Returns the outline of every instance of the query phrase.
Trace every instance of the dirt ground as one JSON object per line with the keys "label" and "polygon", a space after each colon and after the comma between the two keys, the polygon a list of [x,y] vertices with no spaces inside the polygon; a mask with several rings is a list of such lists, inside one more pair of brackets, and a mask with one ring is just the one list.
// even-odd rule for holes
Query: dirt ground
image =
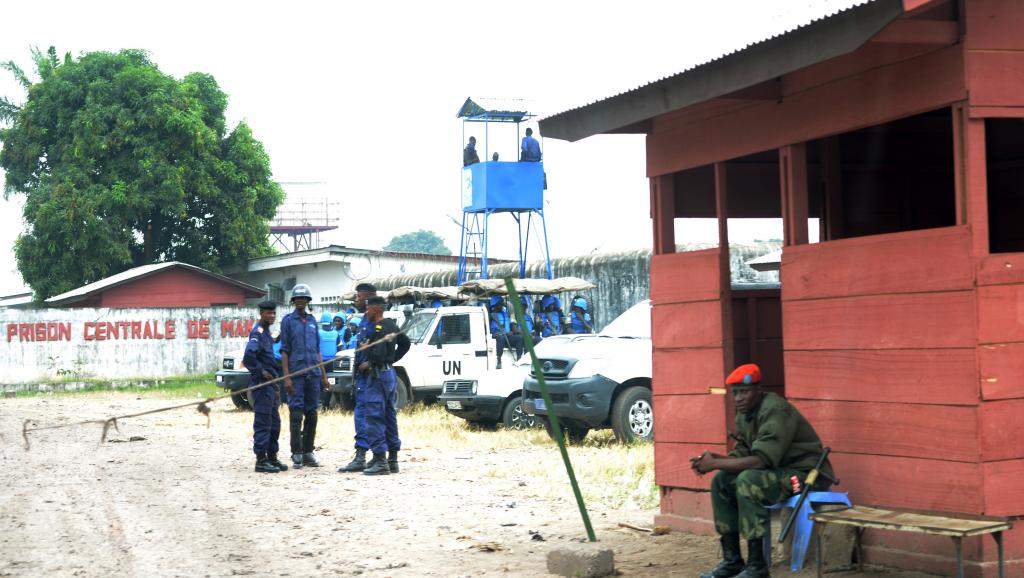
{"label": "dirt ground", "polygon": [[[22,447],[21,424],[28,417],[44,425],[130,413],[170,405],[165,399],[112,395],[43,396],[0,400],[0,576],[179,576],[191,578],[227,576],[546,576],[546,551],[585,537],[576,504],[543,492],[542,481],[518,473],[558,452],[549,445],[489,451],[429,446],[405,435],[401,475],[372,478],[335,471],[350,458],[350,436],[318,439],[320,467],[269,475],[252,472],[251,414],[232,409],[229,402],[215,402],[210,429],[205,418],[190,409],[125,420],[107,443],[99,444],[99,425],[33,433],[29,452]],[[651,509],[609,508],[597,503],[589,507],[600,544],[614,549],[617,571],[624,576],[694,576],[714,563],[718,554],[715,539],[675,532],[660,537],[618,527],[619,521],[649,527],[656,512]],[[329,413],[321,417],[321,432],[343,431],[352,414]],[[911,577],[921,575],[878,571],[857,576]]]}

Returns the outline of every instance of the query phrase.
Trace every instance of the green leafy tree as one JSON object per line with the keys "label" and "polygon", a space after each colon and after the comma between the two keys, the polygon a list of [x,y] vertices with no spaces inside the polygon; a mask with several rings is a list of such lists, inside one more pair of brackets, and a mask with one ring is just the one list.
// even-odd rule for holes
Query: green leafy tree
{"label": "green leafy tree", "polygon": [[267,220],[273,217],[284,196],[280,186],[271,180],[269,157],[244,121],[229,131],[224,116],[228,100],[211,75],[194,72],[179,80],[161,72],[144,51],[96,52],[59,60],[53,47],[46,54],[32,50],[38,81],[33,83],[13,61],[0,64],[27,88],[27,101],[19,107],[7,98],[0,100],[0,141],[0,167],[6,171],[4,195],[24,194],[26,231],[16,240],[15,255],[21,274],[40,300],[141,264],[175,260],[217,271],[252,257],[270,254]]}
{"label": "green leafy tree", "polygon": [[400,252],[408,252],[450,256],[453,252],[446,247],[442,238],[432,231],[422,230],[393,237],[384,250]]}

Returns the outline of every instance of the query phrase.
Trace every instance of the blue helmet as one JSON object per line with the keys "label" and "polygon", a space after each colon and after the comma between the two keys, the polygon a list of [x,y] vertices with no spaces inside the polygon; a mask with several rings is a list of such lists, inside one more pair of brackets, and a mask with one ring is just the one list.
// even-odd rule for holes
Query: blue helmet
{"label": "blue helmet", "polygon": [[550,306],[557,303],[557,299],[551,295],[545,295],[541,301],[541,308],[546,309]]}
{"label": "blue helmet", "polygon": [[556,309],[561,309],[562,307],[562,303],[559,297],[554,297],[554,305]]}
{"label": "blue helmet", "polygon": [[340,319],[344,321],[345,320],[345,316],[344,314],[339,312],[339,313],[334,314],[332,321],[336,321],[336,320]]}
{"label": "blue helmet", "polygon": [[503,300],[504,299],[500,296],[498,295],[494,295],[489,298],[489,305],[493,307],[494,306],[502,304]]}
{"label": "blue helmet", "polygon": [[323,312],[320,320],[321,324],[333,324],[333,317],[330,313],[326,312]]}
{"label": "blue helmet", "polygon": [[572,305],[574,307],[578,307],[585,312],[588,310],[588,305],[586,299],[582,297],[578,297],[573,300]]}
{"label": "blue helmet", "polygon": [[439,308],[443,307],[443,302],[439,299],[434,299],[430,305],[431,308]]}

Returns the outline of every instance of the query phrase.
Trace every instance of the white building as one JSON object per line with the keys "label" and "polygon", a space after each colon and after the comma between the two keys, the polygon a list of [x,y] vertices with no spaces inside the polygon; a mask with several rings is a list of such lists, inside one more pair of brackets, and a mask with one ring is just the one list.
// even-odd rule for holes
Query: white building
{"label": "white building", "polygon": [[406,274],[422,273],[457,269],[459,257],[349,248],[337,245],[252,259],[248,263],[246,272],[230,273],[230,277],[266,290],[269,298],[284,304],[290,299],[291,288],[300,283],[309,285],[313,294],[313,304],[328,305],[335,304],[343,294],[353,290],[358,283],[371,279]]}

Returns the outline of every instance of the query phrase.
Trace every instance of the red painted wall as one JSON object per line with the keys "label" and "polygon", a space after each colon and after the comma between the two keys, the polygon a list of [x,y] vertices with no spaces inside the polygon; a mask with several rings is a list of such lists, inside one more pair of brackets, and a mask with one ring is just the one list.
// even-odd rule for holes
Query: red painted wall
{"label": "red painted wall", "polygon": [[231,304],[241,306],[245,304],[245,295],[243,289],[185,269],[171,268],[137,280],[103,291],[99,306],[104,307],[204,307],[216,304]]}
{"label": "red painted wall", "polygon": [[[1024,274],[1024,254],[988,254],[983,117],[1024,117],[1024,3],[1017,0],[966,0],[961,17],[966,35],[959,44],[939,49],[869,45],[850,55],[781,78],[782,99],[702,112],[701,105],[656,119],[647,140],[647,173],[653,177],[877,124],[942,106],[953,105],[957,156],[958,226],[786,247],[782,265],[782,314],[785,391],[834,449],[833,463],[854,503],[1016,517],[1024,516]],[[725,397],[707,393],[709,385],[724,379],[723,362],[735,346],[738,362],[744,346],[743,320],[716,309],[719,258],[717,251],[653,257],[650,269],[654,323],[655,477],[663,487],[659,522],[694,531],[713,534],[708,496],[710,478],[691,474],[687,459],[705,449],[725,449],[724,429],[730,427]],[[887,532],[865,533],[867,561],[911,567],[950,576],[954,558],[950,540]],[[995,543],[989,538],[972,538],[963,543],[968,576],[994,576]],[[1005,536],[1009,575],[1024,575],[1024,528]],[[653,214],[656,222],[672,222],[664,209]]]}

